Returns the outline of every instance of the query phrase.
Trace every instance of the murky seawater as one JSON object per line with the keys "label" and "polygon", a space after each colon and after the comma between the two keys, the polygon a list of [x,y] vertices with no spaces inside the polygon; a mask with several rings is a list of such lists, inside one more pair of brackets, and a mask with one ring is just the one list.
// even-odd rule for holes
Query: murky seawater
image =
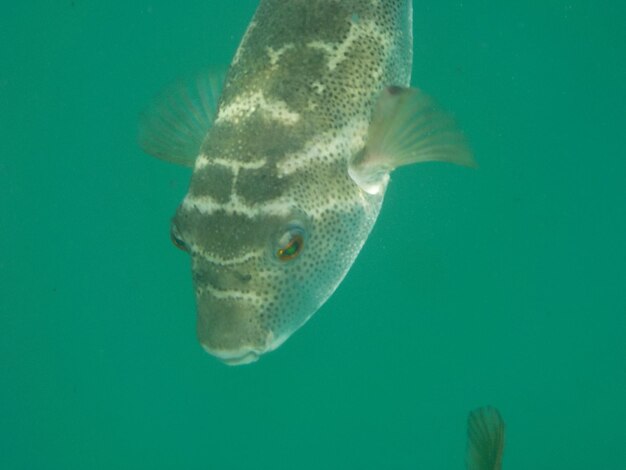
{"label": "murky seawater", "polygon": [[204,353],[196,342],[194,304],[188,258],[170,246],[169,219],[186,190],[190,171],[146,157],[136,146],[136,125],[141,108],[168,82],[209,65],[228,64],[256,6],[256,1],[98,2],[77,1],[9,3],[0,19],[0,247],[0,467],[10,469],[156,468],[225,469],[413,468],[442,470],[463,469],[466,415],[484,403],[498,406],[508,426],[504,469],[626,469],[626,268],[624,85],[626,80],[624,7],[609,2],[549,1],[538,4],[415,1],[415,83],[455,113],[471,142],[480,168],[472,170],[439,164],[416,165],[396,172],[374,232],[344,283],[312,320],[280,348],[249,367],[228,368]]}

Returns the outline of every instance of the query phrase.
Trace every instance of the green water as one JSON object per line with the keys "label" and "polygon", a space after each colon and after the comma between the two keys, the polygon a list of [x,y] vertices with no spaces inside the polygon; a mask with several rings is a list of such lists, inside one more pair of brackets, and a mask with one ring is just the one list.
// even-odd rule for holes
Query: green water
{"label": "green water", "polygon": [[463,469],[466,416],[471,409],[489,403],[499,408],[508,426],[504,469],[626,469],[626,132],[625,8],[620,2],[563,1],[527,2],[415,1],[415,82],[456,114],[470,140],[480,167],[475,170],[435,164],[417,165],[394,173],[380,219],[360,256],[338,291],[308,324],[279,349],[249,367],[228,368],[203,352],[195,340],[195,313],[188,258],[170,246],[169,218],[185,192],[190,171],[146,157],[135,145],[138,112],[165,83],[211,64],[228,63],[257,4],[253,0],[8,2],[0,19],[0,326],[0,469],[164,468],[207,469]]}

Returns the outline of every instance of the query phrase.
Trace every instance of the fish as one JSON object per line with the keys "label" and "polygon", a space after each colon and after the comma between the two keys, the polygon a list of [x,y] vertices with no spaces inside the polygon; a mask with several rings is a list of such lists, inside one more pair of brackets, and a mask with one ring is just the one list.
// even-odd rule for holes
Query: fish
{"label": "fish", "polygon": [[437,161],[473,166],[474,161],[466,139],[453,118],[422,90],[410,87],[413,51],[412,0],[261,0],[227,71],[209,70],[170,86],[147,107],[140,120],[139,144],[146,153],[193,169],[189,189],[171,221],[170,235],[174,245],[190,254],[197,313],[197,334],[200,344],[209,353],[229,365],[247,364],[278,347],[320,308],[341,283],[375,225],[393,169],[410,164]]}
{"label": "fish", "polygon": [[505,440],[505,424],[499,412],[495,407],[490,406],[486,406],[474,410],[469,414],[467,422],[467,439],[466,466],[467,470],[501,470]]}

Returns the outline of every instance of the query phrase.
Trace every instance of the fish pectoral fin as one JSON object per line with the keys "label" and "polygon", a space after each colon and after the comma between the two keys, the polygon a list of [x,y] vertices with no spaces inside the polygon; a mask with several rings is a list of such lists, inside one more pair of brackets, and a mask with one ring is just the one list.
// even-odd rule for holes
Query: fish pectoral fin
{"label": "fish pectoral fin", "polygon": [[199,152],[204,139],[216,116],[219,99],[225,76],[225,71],[205,71],[185,80],[180,80],[174,83],[157,96],[141,115],[139,127],[139,144],[143,151],[158,158],[174,163],[192,167]]}
{"label": "fish pectoral fin", "polygon": [[503,452],[504,448],[505,434],[505,425],[497,409],[492,407],[484,407],[473,411],[469,414],[468,421],[467,453],[466,460],[467,470],[501,470]]}
{"label": "fish pectoral fin", "polygon": [[398,167],[409,164],[433,161],[449,162],[467,166],[474,166],[474,161],[464,136],[458,129],[452,116],[441,110],[432,98],[415,88],[406,88],[393,86],[383,89],[374,108],[364,149],[352,159],[349,166],[350,174],[357,184],[369,192],[378,192],[375,187],[383,185],[387,181],[389,173]]}

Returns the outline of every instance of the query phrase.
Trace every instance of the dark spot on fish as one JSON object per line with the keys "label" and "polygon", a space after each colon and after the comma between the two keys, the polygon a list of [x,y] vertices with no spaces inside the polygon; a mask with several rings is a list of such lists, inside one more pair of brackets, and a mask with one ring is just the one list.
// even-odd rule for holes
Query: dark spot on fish
{"label": "dark spot on fish", "polygon": [[249,282],[252,278],[251,274],[244,274],[237,272],[235,272],[234,275],[239,281],[244,282]]}

